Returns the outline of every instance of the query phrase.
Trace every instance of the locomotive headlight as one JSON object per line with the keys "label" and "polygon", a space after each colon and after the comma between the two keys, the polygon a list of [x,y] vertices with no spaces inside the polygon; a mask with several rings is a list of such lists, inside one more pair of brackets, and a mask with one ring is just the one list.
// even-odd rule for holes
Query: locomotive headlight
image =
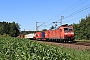
{"label": "locomotive headlight", "polygon": [[74,34],[72,31],[71,34]]}

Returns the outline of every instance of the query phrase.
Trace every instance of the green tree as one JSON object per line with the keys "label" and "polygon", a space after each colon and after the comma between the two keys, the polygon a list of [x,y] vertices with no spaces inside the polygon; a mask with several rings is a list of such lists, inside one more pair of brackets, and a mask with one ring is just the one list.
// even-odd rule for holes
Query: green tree
{"label": "green tree", "polygon": [[10,25],[10,32],[9,30],[10,36],[15,37],[19,35],[19,28],[18,24],[15,24],[15,22],[12,22]]}
{"label": "green tree", "polygon": [[19,35],[20,31],[20,25],[19,27],[18,23],[12,22],[13,23],[7,22],[3,22],[5,21],[1,22],[0,23],[0,34],[2,35],[6,34],[7,36],[7,34],[13,37],[15,37]]}
{"label": "green tree", "polygon": [[72,26],[74,27],[75,35],[76,40],[77,39],[81,39],[79,40],[83,39],[90,40],[90,15],[86,16],[85,20],[83,17],[80,21],[79,24],[72,24]]}
{"label": "green tree", "polygon": [[54,29],[56,27],[52,26],[51,27],[50,29]]}

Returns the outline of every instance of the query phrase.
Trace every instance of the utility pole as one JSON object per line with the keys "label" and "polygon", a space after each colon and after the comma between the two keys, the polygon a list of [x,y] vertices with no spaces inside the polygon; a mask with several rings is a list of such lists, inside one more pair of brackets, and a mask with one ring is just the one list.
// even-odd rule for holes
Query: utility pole
{"label": "utility pole", "polygon": [[37,27],[38,23],[37,21],[36,24],[36,33],[38,30],[38,25]]}
{"label": "utility pole", "polygon": [[61,26],[62,24],[62,20],[64,17],[65,16],[61,16],[60,23]]}
{"label": "utility pole", "polygon": [[[38,30],[38,28],[44,24],[46,23],[44,22],[36,22],[36,33]],[[38,26],[38,23],[42,23],[42,24]]]}

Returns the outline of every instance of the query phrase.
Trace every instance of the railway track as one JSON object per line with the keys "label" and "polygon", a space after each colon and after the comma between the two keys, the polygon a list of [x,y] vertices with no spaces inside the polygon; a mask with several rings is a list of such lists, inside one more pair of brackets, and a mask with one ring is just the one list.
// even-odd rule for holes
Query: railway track
{"label": "railway track", "polygon": [[77,41],[66,43],[52,42],[42,41],[36,41],[38,42],[42,42],[48,44],[50,44],[58,46],[63,46],[67,48],[71,48],[81,50],[85,50],[86,49],[90,51],[90,42],[79,42]]}
{"label": "railway track", "polygon": [[78,45],[90,46],[90,42],[78,42],[73,44]]}

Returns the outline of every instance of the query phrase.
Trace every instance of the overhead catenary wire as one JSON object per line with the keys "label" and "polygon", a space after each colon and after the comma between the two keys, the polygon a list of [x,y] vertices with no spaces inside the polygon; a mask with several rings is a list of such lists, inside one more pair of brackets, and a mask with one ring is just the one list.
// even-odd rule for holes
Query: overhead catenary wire
{"label": "overhead catenary wire", "polygon": [[[63,11],[59,14],[58,14],[59,16],[62,12],[63,13],[68,10],[72,8],[74,7],[72,6],[74,6],[79,3],[80,3],[81,0],[80,0],[76,2],[72,5]],[[47,25],[53,24],[51,23]],[[51,20],[54,18],[50,19]]]}
{"label": "overhead catenary wire", "polygon": [[[82,8],[78,10],[73,13],[66,16],[65,15],[63,19],[65,19],[77,14],[82,12],[88,9],[90,9],[90,4],[86,6],[85,6]],[[57,21],[59,21],[58,19]]]}
{"label": "overhead catenary wire", "polygon": [[90,8],[90,4],[86,6],[73,13],[71,14],[70,14],[63,19],[65,19],[77,14]]}
{"label": "overhead catenary wire", "polygon": [[[68,20],[70,21],[66,21],[63,23],[72,22],[73,21],[81,18],[86,16],[88,15],[83,15],[74,19]],[[88,11],[81,12],[83,13],[90,11],[89,9]],[[89,13],[87,13],[87,14],[88,14]],[[79,14],[78,13],[78,15],[79,15]]]}
{"label": "overhead catenary wire", "polygon": [[[81,0],[77,1],[79,2],[75,2],[77,3],[73,5],[62,12],[63,13],[68,13],[66,12],[76,8],[77,7],[78,7],[87,1],[88,0],[84,0],[82,3]],[[80,4],[80,2],[81,2],[81,3]],[[78,3],[79,3],[79,4],[78,5]],[[77,11],[77,13],[78,13],[78,12]]]}
{"label": "overhead catenary wire", "polygon": [[74,19],[72,19],[68,21],[64,22],[64,24],[68,22],[70,22],[78,19],[82,17],[84,16],[82,16]]}
{"label": "overhead catenary wire", "polygon": [[[90,5],[88,5],[74,12],[75,12],[66,16],[64,16],[64,19],[69,18],[70,17],[78,14],[90,8]],[[74,7],[77,7],[79,5],[79,6],[88,0],[84,0],[82,3],[81,0],[79,0],[79,2],[77,2],[77,4],[72,5],[71,7],[73,8],[70,8],[73,9]],[[49,26],[53,24],[52,22],[50,24],[47,24]],[[71,19],[74,20],[79,18]],[[66,11],[68,10],[69,11],[69,9],[66,9]],[[81,3],[79,3],[80,1]],[[60,20],[57,20],[60,21]],[[73,7],[73,6],[75,6]],[[79,3],[79,4],[78,3]],[[78,5],[77,4],[78,4]],[[64,10],[65,11],[65,10]],[[63,12],[64,13],[64,12]],[[70,20],[71,21],[71,20]],[[56,21],[57,22],[57,21]]]}
{"label": "overhead catenary wire", "polygon": [[[65,17],[64,17],[64,19],[68,18],[79,13],[87,9],[89,9],[89,7],[86,6],[83,9],[82,8],[79,10]],[[69,7],[68,9],[64,10],[63,12],[70,9],[69,8],[72,9],[76,7],[79,5],[80,6],[81,4],[85,3],[87,0],[85,0],[79,4],[78,4],[81,0],[80,0],[73,5],[71,6],[72,8]],[[73,6],[76,5],[75,7],[72,7]],[[60,21],[60,20],[57,20],[57,21]],[[53,23],[50,23],[49,25]],[[78,5],[76,5],[77,3]]]}
{"label": "overhead catenary wire", "polygon": [[[82,3],[81,0],[78,1],[73,5],[68,8],[60,13],[60,14],[64,13],[63,14],[68,12],[71,11],[71,10],[76,8],[77,7],[78,7],[87,1],[88,0],[84,0]],[[80,4],[80,2],[81,2],[81,3]]]}
{"label": "overhead catenary wire", "polygon": [[72,8],[74,7],[72,6],[74,6],[80,2],[82,0],[80,0],[78,1],[69,7],[65,9],[65,10],[60,13],[60,14],[65,13]]}

